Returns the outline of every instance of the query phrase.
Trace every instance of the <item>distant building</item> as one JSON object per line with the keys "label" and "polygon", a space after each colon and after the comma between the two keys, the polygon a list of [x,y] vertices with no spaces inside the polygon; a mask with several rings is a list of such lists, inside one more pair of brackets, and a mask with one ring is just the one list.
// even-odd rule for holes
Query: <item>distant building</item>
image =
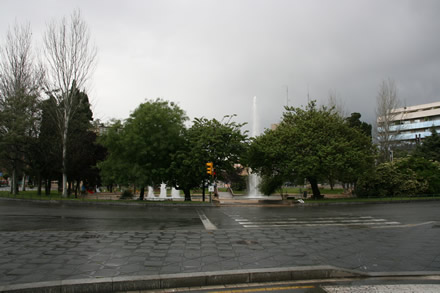
{"label": "distant building", "polygon": [[[392,110],[393,116],[390,129],[390,137],[392,141],[405,143],[410,143],[422,140],[426,137],[431,135],[431,129],[434,127],[440,133],[440,102],[436,102],[434,103],[424,104],[400,108]],[[379,133],[381,130],[380,123],[380,116],[377,121]]]}

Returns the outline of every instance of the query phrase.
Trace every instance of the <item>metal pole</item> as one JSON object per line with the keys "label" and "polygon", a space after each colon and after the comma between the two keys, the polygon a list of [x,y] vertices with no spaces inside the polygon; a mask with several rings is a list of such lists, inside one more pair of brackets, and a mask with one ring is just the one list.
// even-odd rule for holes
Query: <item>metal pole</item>
{"label": "metal pole", "polygon": [[202,182],[202,198],[203,200],[201,201],[205,202],[205,179],[203,179]]}

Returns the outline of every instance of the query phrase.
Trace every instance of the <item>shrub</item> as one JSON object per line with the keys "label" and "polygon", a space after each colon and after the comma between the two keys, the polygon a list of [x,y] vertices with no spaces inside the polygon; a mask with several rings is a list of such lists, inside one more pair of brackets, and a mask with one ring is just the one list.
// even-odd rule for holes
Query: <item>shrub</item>
{"label": "shrub", "polygon": [[261,192],[265,195],[270,195],[279,190],[284,182],[283,178],[280,176],[272,176],[274,177],[267,176],[263,176],[260,183],[258,187]]}
{"label": "shrub", "polygon": [[236,178],[234,178],[234,181],[231,181],[231,188],[235,191],[242,191],[246,190],[247,186],[247,184],[248,176],[241,176],[241,175]]}
{"label": "shrub", "polygon": [[409,156],[405,158],[397,159],[391,163],[384,163],[377,165],[373,171],[359,178],[355,191],[356,195],[362,197],[375,197],[394,196],[407,195],[430,194],[440,193],[440,164],[437,162],[432,162],[421,157]]}
{"label": "shrub", "polygon": [[120,197],[121,200],[126,200],[133,199],[134,196],[132,192],[130,192],[132,191],[127,189],[125,190],[124,190]]}

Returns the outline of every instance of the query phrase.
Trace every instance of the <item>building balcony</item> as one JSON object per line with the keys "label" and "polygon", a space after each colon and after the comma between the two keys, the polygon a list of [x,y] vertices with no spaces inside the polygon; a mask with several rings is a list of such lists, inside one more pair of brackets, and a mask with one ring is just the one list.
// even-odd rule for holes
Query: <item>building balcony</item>
{"label": "building balcony", "polygon": [[425,132],[410,133],[406,133],[394,135],[391,138],[392,141],[409,141],[413,140],[413,142],[416,138],[416,135],[420,135],[420,138],[423,139],[427,137],[431,136],[431,131],[423,131]]}
{"label": "building balcony", "polygon": [[[390,129],[391,132],[395,132],[411,130],[424,129],[429,129],[433,127],[440,127],[440,120],[434,120],[432,121],[427,121],[415,123],[402,124],[398,125],[391,126]],[[383,128],[379,127],[378,126],[378,131],[381,132]]]}

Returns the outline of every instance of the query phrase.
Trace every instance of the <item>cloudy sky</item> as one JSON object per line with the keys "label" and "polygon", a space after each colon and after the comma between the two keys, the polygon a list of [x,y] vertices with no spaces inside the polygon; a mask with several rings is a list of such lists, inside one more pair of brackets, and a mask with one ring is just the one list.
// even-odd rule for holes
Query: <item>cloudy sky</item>
{"label": "cloudy sky", "polygon": [[257,95],[260,124],[263,128],[279,121],[284,105],[302,106],[307,103],[308,97],[327,104],[330,91],[336,95],[347,112],[360,112],[365,120],[371,123],[374,119],[375,100],[381,80],[390,78],[395,80],[402,105],[408,105],[440,101],[440,1],[371,0],[297,1],[270,0],[264,1],[253,0],[149,1],[112,0],[100,1],[0,0],[0,35],[3,42],[8,27],[16,21],[31,24],[36,45],[40,42],[47,23],[71,14],[73,10],[79,8],[91,31],[92,38],[98,48],[98,62],[88,91],[94,107],[94,117],[106,121],[112,118],[125,119],[142,101],[159,97],[176,102],[192,117],[220,118],[228,114],[238,114],[237,122],[250,122],[252,114],[252,98]]}

